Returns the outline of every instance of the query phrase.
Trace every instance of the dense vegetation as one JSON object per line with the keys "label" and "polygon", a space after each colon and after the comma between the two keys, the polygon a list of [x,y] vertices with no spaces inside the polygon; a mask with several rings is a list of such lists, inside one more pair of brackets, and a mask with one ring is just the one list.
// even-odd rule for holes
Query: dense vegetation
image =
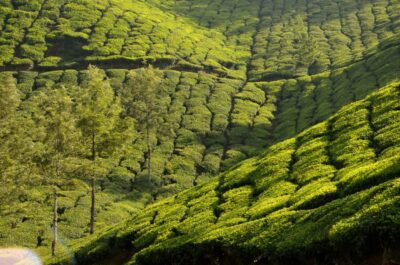
{"label": "dense vegetation", "polygon": [[[0,0],[0,138],[0,199],[0,246],[21,244],[47,256],[51,243],[51,224],[54,189],[58,195],[58,227],[61,244],[67,246],[90,233],[91,188],[96,190],[95,228],[100,230],[134,217],[103,236],[99,233],[77,244],[75,251],[84,256],[86,252],[102,255],[112,239],[124,243],[135,240],[123,258],[129,259],[133,251],[141,251],[134,258],[135,262],[154,264],[153,253],[169,258],[193,245],[222,247],[239,248],[253,258],[273,250],[277,256],[310,249],[318,243],[340,245],[339,241],[352,235],[351,227],[333,240],[327,233],[337,224],[342,227],[352,224],[361,238],[369,228],[379,223],[386,234],[397,221],[396,216],[386,218],[397,205],[395,195],[398,166],[398,85],[393,83],[400,75],[400,2],[396,0],[349,1],[293,0],[156,0],[136,1],[114,0]],[[145,95],[142,78],[145,65],[161,68],[151,75],[158,91]],[[377,209],[386,203],[389,210],[382,218],[366,214],[365,229],[358,221],[367,207]],[[151,120],[131,109],[154,109]],[[86,244],[100,235],[94,249]],[[100,141],[90,141],[94,129]],[[393,84],[370,96],[372,92],[389,84]],[[305,239],[315,229],[315,238]],[[150,203],[164,198],[169,198],[147,207]],[[90,101],[95,93],[100,100]],[[293,222],[293,229],[283,232]],[[319,221],[328,212],[333,213]]]}
{"label": "dense vegetation", "polygon": [[379,44],[395,36],[400,33],[400,20],[396,12],[400,7],[398,1],[381,0],[377,1],[333,1],[325,2],[317,0],[302,1],[262,0],[208,1],[204,0],[198,1],[189,0],[181,1],[126,1],[116,0],[82,1],[78,2],[67,0],[29,0],[18,1],[6,0],[1,2],[0,64],[12,68],[72,68],[90,62],[104,65],[108,68],[112,65],[123,67],[127,65],[140,65],[147,62],[174,67],[196,70],[202,69],[229,76],[243,79],[247,78],[256,79],[266,79],[310,73],[316,73],[346,65],[359,60],[382,48]]}
{"label": "dense vegetation", "polygon": [[[395,83],[373,93],[365,99],[348,105],[326,121],[313,126],[295,137],[271,146],[261,155],[245,161],[206,184],[198,186],[151,205],[127,222],[110,229],[92,242],[83,241],[75,246],[76,256],[80,264],[96,264],[103,256],[116,258],[124,247],[130,264],[208,264],[217,259],[224,264],[248,264],[249,259],[257,263],[286,259],[297,264],[309,264],[306,259],[317,255],[313,264],[341,264],[346,259],[355,261],[358,253],[365,254],[366,247],[377,246],[372,240],[379,240],[385,249],[397,244],[400,233],[399,197],[400,183],[398,178],[400,173],[400,83]],[[67,258],[54,263],[56,264],[70,264]]]}

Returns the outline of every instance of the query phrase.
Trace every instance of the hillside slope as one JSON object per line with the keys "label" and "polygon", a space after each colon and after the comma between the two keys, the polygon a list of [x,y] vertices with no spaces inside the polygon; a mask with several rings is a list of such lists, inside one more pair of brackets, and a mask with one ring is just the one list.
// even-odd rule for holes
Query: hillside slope
{"label": "hillside slope", "polygon": [[[211,181],[209,185],[217,185],[214,177],[244,160],[258,155],[274,144],[296,136],[319,122],[324,122],[341,108],[398,79],[400,72],[400,2],[396,0],[328,0],[178,0],[126,0],[0,0],[0,76],[13,75],[22,96],[21,115],[30,115],[26,107],[37,94],[62,85],[71,88],[88,82],[87,67],[92,63],[104,70],[104,77],[109,79],[116,94],[129,82],[128,71],[150,65],[162,69],[163,85],[168,91],[166,114],[164,120],[173,127],[173,137],[151,136],[153,148],[153,182],[146,181],[147,151],[144,137],[137,135],[128,153],[109,162],[111,170],[97,182],[97,209],[96,228],[103,229],[139,213],[148,204]],[[25,190],[20,194],[14,194],[16,199],[0,213],[0,246],[22,244],[47,255],[51,236],[52,186],[38,185],[46,176],[35,176],[35,182],[19,183]],[[60,236],[66,245],[88,235],[88,226],[90,198],[88,177],[71,176],[58,179],[60,191]],[[329,176],[346,165],[332,159],[326,169]],[[0,183],[3,191],[14,190],[7,180]],[[28,158],[21,158],[19,162],[24,164]],[[328,126],[322,134],[333,129]]]}
{"label": "hillside slope", "polygon": [[[375,1],[349,1],[341,0],[335,1],[305,0],[301,1],[289,0],[258,0],[244,1],[238,0],[230,1],[186,0],[177,2],[172,0],[163,1],[151,0],[150,2],[157,3],[160,8],[192,19],[202,26],[223,31],[229,46],[236,43],[250,47],[251,57],[248,62],[248,78],[252,80],[267,80],[305,74],[314,74],[348,65],[366,57],[372,52],[379,50],[380,43],[400,34],[399,14],[400,2],[381,0]],[[310,55],[316,61],[310,60]]]}
{"label": "hillside slope", "polygon": [[[247,82],[244,86],[242,81],[215,77],[204,73],[194,73],[171,71],[164,71],[164,83],[170,94],[166,101],[170,102],[169,112],[164,119],[174,127],[174,138],[153,137],[154,150],[153,155],[153,183],[149,185],[146,175],[146,146],[142,137],[137,138],[132,146],[131,152],[111,162],[113,166],[108,174],[97,183],[98,196],[97,222],[96,226],[100,229],[119,222],[127,218],[155,199],[168,197],[182,190],[208,181],[219,172],[228,168],[245,159],[258,154],[277,141],[293,136],[314,124],[324,120],[342,106],[365,96],[370,92],[396,78],[400,70],[400,58],[399,47],[392,47],[356,64],[330,72],[300,78],[270,82]],[[0,245],[14,245],[23,238],[25,246],[47,252],[50,238],[49,219],[52,207],[50,195],[53,187],[26,183],[23,194],[14,194],[17,199],[3,214],[0,223],[3,228],[0,239]],[[87,235],[88,208],[90,203],[89,183],[87,178],[74,176],[59,180],[61,198],[59,203],[62,210],[59,223],[60,234],[67,242]],[[25,95],[25,104],[29,104],[32,97],[49,86],[62,84],[68,87],[87,82],[86,71],[66,70],[40,73],[24,71],[14,73],[19,88]],[[106,70],[105,74],[109,77],[113,86],[117,92],[127,81],[127,70]],[[34,213],[28,209],[38,209]]]}
{"label": "hillside slope", "polygon": [[[365,259],[371,259],[368,264],[397,264],[388,262],[398,260],[392,247],[397,245],[400,232],[399,202],[400,146],[399,130],[400,122],[400,82],[380,89],[363,100],[347,105],[326,121],[318,124],[291,138],[269,147],[263,154],[245,161],[206,184],[198,186],[146,207],[140,214],[133,216],[131,220],[76,244],[74,248],[76,260],[81,264],[110,264],[199,264],[249,264],[250,259],[254,264],[352,264],[367,264]],[[54,264],[70,264],[67,257],[50,262]]]}
{"label": "hillside slope", "polygon": [[284,77],[318,73],[350,64],[362,59],[381,48],[381,43],[400,34],[399,2],[386,0],[372,1],[322,1],[317,0],[299,1],[264,0],[206,1],[137,1],[103,0],[94,2],[88,0],[76,2],[68,0],[30,0],[16,1],[8,0],[1,2],[0,64],[9,69],[37,68],[41,69],[81,67],[90,63],[100,64],[107,68],[127,68],[138,67],[148,62],[164,67],[172,67],[196,70],[205,70],[241,79],[268,80]]}
{"label": "hillside slope", "polygon": [[[162,67],[183,68],[194,71],[207,69],[223,75],[243,76],[243,57],[248,56],[248,52],[244,55],[229,46],[225,46],[223,34],[217,31],[199,26],[189,20],[159,9],[147,2],[112,0],[74,2],[61,0],[47,1],[34,0],[36,1],[3,1],[1,4],[3,20],[0,37],[3,43],[0,58],[0,64],[5,66],[5,69],[53,69],[84,68],[90,63],[101,65],[106,68],[137,68],[149,63]],[[242,67],[241,75],[237,70]]]}

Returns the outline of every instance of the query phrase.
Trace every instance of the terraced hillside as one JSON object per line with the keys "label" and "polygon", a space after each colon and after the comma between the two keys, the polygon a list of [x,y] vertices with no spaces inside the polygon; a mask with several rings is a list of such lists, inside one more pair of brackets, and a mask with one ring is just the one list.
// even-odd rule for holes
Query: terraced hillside
{"label": "terraced hillside", "polygon": [[263,79],[267,80],[290,76],[313,74],[343,66],[362,59],[379,49],[382,42],[400,34],[399,2],[395,0],[363,1],[347,1],[343,0],[324,2],[315,0],[303,1],[262,0],[208,1],[127,1],[115,0],[87,1],[49,0],[15,1],[1,1],[1,45],[0,64],[11,69],[32,68],[40,69],[77,67],[91,63],[101,64],[108,68],[113,65],[122,68],[137,66],[147,63],[154,63],[160,66],[196,70],[201,69],[236,78],[258,80]]}
{"label": "terraced hillside", "polygon": [[239,1],[180,1],[178,5],[175,1],[153,1],[157,2],[159,7],[191,18],[202,26],[224,32],[227,46],[238,45],[250,46],[251,57],[248,62],[248,78],[254,80],[267,80],[307,74],[313,74],[347,65],[366,57],[375,51],[381,42],[399,34],[399,1],[313,1],[287,1],[281,0]]}
{"label": "terraced hillside", "polygon": [[[364,100],[347,105],[326,121],[311,127],[295,137],[271,146],[263,154],[243,162],[208,183],[188,190],[149,206],[126,222],[109,229],[101,234],[76,244],[74,249],[78,264],[95,264],[104,259],[105,264],[191,264],[249,264],[249,259],[254,264],[393,264],[386,261],[396,262],[400,229],[399,203],[400,145],[399,127],[400,123],[400,82],[374,92]],[[53,260],[52,264],[69,264],[68,256],[63,259]]]}
{"label": "terraced hillside", "polygon": [[[394,133],[393,143],[367,142],[378,135],[379,121],[374,124],[372,102],[378,102],[379,95],[396,103],[397,89],[387,88],[356,105],[350,105],[350,113],[360,111],[363,120],[369,122],[367,128],[363,122],[359,132],[363,140],[348,144],[348,152],[365,151],[365,158],[346,163],[352,156],[338,154],[342,150],[331,151],[345,131],[331,127],[337,117],[325,121],[341,108],[399,79],[400,75],[400,2],[396,0],[351,1],[347,0],[215,0],[147,1],[99,0],[2,0],[0,6],[0,77],[12,75],[21,94],[22,103],[19,110],[23,117],[31,114],[25,109],[41,91],[50,91],[62,85],[71,90],[76,86],[83,86],[89,82],[87,68],[90,63],[100,67],[117,95],[129,81],[128,70],[151,65],[160,68],[163,80],[162,85],[167,91],[164,121],[173,127],[173,137],[151,135],[151,143],[154,147],[152,183],[147,182],[147,150],[144,138],[138,134],[124,154],[107,161],[109,169],[97,184],[97,228],[103,229],[134,216],[146,218],[155,212],[144,207],[155,200],[169,197],[193,186],[200,192],[216,193],[221,205],[215,208],[216,214],[232,211],[221,204],[225,200],[222,194],[231,189],[227,178],[237,179],[246,178],[243,168],[269,163],[261,156],[243,164],[239,171],[223,174],[219,185],[215,176],[245,160],[268,150],[272,155],[281,144],[287,155],[282,161],[290,171],[290,180],[295,181],[290,193],[276,196],[290,196],[290,201],[280,197],[282,204],[302,210],[302,202],[320,188],[341,208],[345,197],[359,190],[347,191],[338,174],[350,170],[349,165],[354,162],[354,174],[363,179],[364,161],[377,161],[371,168],[385,170],[390,158],[383,155],[383,149],[397,144]],[[51,241],[52,186],[33,184],[47,176],[35,176],[36,179],[23,183],[25,192],[4,210],[0,206],[0,246],[23,244],[46,255]],[[60,198],[59,235],[66,245],[88,235],[90,195],[88,178],[77,175],[59,178]],[[316,137],[318,146],[330,146],[326,158],[303,154],[315,167],[305,172],[294,150],[306,143],[304,134],[313,134],[307,128],[324,121]],[[255,187],[255,177],[238,191],[251,201],[262,200],[258,192],[267,192],[265,186]],[[250,211],[248,217],[226,216],[228,222],[255,218]],[[377,116],[397,115],[397,106],[391,111],[384,108]],[[386,189],[371,186],[361,188],[367,194]],[[303,189],[314,177],[325,181],[313,183],[312,190]],[[14,189],[7,181],[2,181],[2,191]],[[165,236],[181,232],[159,226],[160,231],[170,231]],[[201,236],[218,227],[207,225]],[[174,198],[162,202],[175,205]],[[316,176],[322,168],[327,175]],[[19,161],[26,161],[32,158],[18,157]],[[187,199],[184,210],[190,211]],[[266,173],[258,176],[267,181]],[[154,219],[152,229],[159,224]],[[311,179],[300,181],[309,174]],[[292,153],[294,161],[287,162]],[[354,139],[346,134],[346,140]],[[271,172],[271,182],[275,175]]]}

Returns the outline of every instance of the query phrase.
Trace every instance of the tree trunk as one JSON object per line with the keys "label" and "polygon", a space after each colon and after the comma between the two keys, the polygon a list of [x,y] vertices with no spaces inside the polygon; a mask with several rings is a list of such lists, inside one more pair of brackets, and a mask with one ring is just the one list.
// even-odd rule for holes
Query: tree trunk
{"label": "tree trunk", "polygon": [[92,130],[92,136],[91,143],[92,141],[91,146],[91,158],[94,163],[96,157],[95,146],[95,133],[93,128]]}
{"label": "tree trunk", "polygon": [[148,151],[147,149],[148,163],[148,179],[150,183],[151,181],[151,150],[150,135],[149,128],[147,128],[147,147]]}
{"label": "tree trunk", "polygon": [[91,201],[90,220],[90,234],[93,234],[94,232],[95,212],[95,167],[96,152],[95,151],[95,133],[93,129],[92,131],[92,160],[93,166],[92,171],[91,190]]}
{"label": "tree trunk", "polygon": [[90,215],[91,213],[90,220],[90,234],[93,234],[94,232],[95,213],[95,177],[92,177],[91,188],[91,210]]}
{"label": "tree trunk", "polygon": [[149,145],[148,147],[148,179],[150,183],[151,181],[151,149]]}
{"label": "tree trunk", "polygon": [[57,207],[58,209],[57,202],[57,193],[58,192],[54,191],[54,198],[53,215],[53,233],[52,250],[52,256],[55,256],[56,254],[56,247],[58,238],[57,231]]}

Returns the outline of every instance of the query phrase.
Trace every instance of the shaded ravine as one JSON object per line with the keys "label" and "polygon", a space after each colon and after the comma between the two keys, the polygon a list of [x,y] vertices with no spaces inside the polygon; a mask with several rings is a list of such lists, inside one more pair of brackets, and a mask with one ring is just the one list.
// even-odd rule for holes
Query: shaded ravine
{"label": "shaded ravine", "polygon": [[251,66],[252,60],[254,55],[256,54],[257,36],[261,28],[263,19],[262,15],[262,11],[264,6],[265,0],[259,0],[259,11],[257,15],[258,19],[258,22],[256,26],[254,34],[252,36],[252,43],[250,46],[250,55],[246,62],[246,75],[244,81],[238,89],[235,94],[231,95],[231,107],[228,116],[228,124],[223,133],[226,141],[223,152],[221,162],[220,169],[224,170],[223,165],[222,167],[223,162],[227,159],[227,153],[231,144],[230,134],[233,124],[232,118],[235,107],[235,98],[237,93],[241,93],[248,83],[251,82],[250,78]]}

